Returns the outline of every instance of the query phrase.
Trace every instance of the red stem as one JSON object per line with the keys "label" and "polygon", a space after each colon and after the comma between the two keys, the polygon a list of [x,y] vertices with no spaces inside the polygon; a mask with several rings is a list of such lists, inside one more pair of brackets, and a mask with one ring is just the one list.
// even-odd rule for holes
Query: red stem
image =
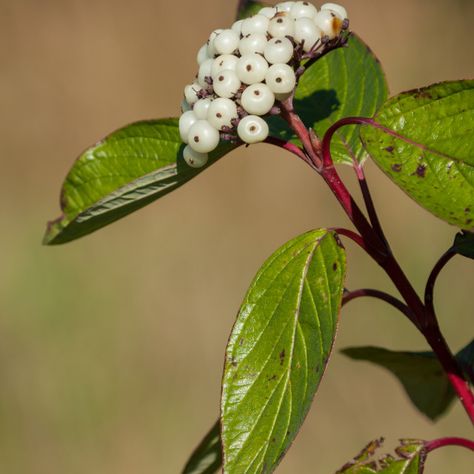
{"label": "red stem", "polygon": [[391,295],[381,291],[374,289],[360,289],[344,293],[342,301],[342,306],[343,306],[353,300],[362,297],[371,297],[379,299],[391,305],[407,316],[410,320],[414,321],[414,316],[412,312],[409,307],[396,298]]}
{"label": "red stem", "polygon": [[447,437],[427,442],[425,445],[426,452],[428,453],[442,447],[451,446],[458,446],[466,448],[474,451],[474,441],[469,440],[464,438],[454,437]]}
{"label": "red stem", "polygon": [[464,375],[441,333],[435,313],[427,308],[418,295],[393,255],[383,236],[378,234],[357,205],[337,173],[331,156],[330,145],[334,133],[340,128],[347,125],[370,125],[396,136],[396,133],[382,126],[371,119],[359,117],[348,117],[337,122],[329,128],[320,144],[312,140],[308,131],[298,116],[294,113],[292,103],[283,103],[282,115],[300,138],[306,152],[314,164],[314,168],[319,172],[328,185],[348,216],[359,232],[364,246],[369,254],[384,270],[399,291],[413,315],[412,321],[422,333],[439,360],[448,378],[465,409],[472,423],[474,423],[474,396]]}
{"label": "red stem", "polygon": [[433,301],[434,288],[437,278],[442,270],[445,266],[456,254],[455,250],[451,248],[443,254],[434,267],[428,279],[425,290],[425,305],[427,309],[431,314],[435,314],[434,306]]}

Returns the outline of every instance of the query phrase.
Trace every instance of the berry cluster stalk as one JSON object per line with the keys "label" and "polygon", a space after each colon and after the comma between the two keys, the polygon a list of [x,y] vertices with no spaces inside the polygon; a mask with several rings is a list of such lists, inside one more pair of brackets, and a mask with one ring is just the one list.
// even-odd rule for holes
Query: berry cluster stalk
{"label": "berry cluster stalk", "polygon": [[345,125],[368,125],[382,128],[385,132],[395,134],[390,130],[386,129],[371,119],[356,117],[342,119],[329,128],[321,142],[312,131],[308,130],[294,110],[292,96],[283,103],[282,115],[303,144],[304,161],[320,174],[331,190],[359,233],[343,229],[336,229],[341,234],[352,239],[360,246],[382,267],[402,296],[404,303],[393,297],[377,290],[366,289],[346,293],[344,303],[361,296],[376,297],[398,308],[417,328],[423,335],[437,357],[444,371],[470,419],[474,424],[474,396],[464,375],[445,340],[441,332],[432,303],[432,293],[436,277],[443,266],[452,257],[451,253],[441,259],[429,278],[426,291],[426,302],[422,301],[395,258],[385,237],[374,207],[366,181],[360,166],[355,163],[354,168],[358,178],[370,221],[365,216],[340,178],[332,160],[330,148],[331,140],[337,130]]}

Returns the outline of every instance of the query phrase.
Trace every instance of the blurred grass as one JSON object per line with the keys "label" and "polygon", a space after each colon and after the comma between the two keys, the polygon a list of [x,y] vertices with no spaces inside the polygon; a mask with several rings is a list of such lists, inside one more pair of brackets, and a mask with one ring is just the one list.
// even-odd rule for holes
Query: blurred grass
{"label": "blurred grass", "polygon": [[[316,226],[340,225],[346,221],[329,194],[302,164],[264,145],[234,153],[193,182],[154,205],[98,233],[64,247],[46,248],[39,246],[46,220],[57,216],[60,183],[79,151],[121,125],[144,118],[177,115],[183,86],[193,76],[195,52],[210,30],[232,22],[234,3],[220,0],[180,3],[156,1],[0,0],[1,210],[0,331],[0,472],[15,474],[88,474],[177,473],[191,450],[218,414],[223,353],[232,322],[250,280],[266,257],[289,238]],[[331,473],[371,439],[384,434],[392,443],[400,436],[431,438],[447,435],[471,436],[470,426],[459,405],[435,425],[417,415],[393,378],[373,366],[355,363],[335,354],[305,426],[280,468],[279,473]],[[392,2],[346,0],[353,27],[382,59],[393,93],[445,79],[473,77],[474,61],[470,29],[474,11],[473,1],[424,0]],[[438,255],[449,245],[455,231],[417,207],[369,163],[368,174],[388,234],[393,238],[395,250],[419,289]],[[379,303],[357,301],[344,311],[336,349],[357,344],[378,344],[394,349],[423,350],[426,344],[405,321]],[[472,338],[472,306],[469,299],[474,273],[472,263],[458,258],[441,275],[436,298],[442,325],[455,351]],[[380,271],[349,244],[350,288],[371,285],[391,289]],[[430,473],[469,472],[473,456],[455,448],[435,452],[427,467]]]}

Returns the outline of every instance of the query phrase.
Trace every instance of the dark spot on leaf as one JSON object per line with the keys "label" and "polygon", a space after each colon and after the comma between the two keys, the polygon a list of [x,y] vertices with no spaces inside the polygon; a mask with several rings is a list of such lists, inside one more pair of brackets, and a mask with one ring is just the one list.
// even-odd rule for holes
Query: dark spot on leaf
{"label": "dark spot on leaf", "polygon": [[290,431],[288,430],[286,434],[287,437],[290,436]]}
{"label": "dark spot on leaf", "polygon": [[337,234],[335,234],[334,237],[335,240],[337,245],[341,248],[345,248],[344,247],[341,240],[340,239],[339,235]]}
{"label": "dark spot on leaf", "polygon": [[244,338],[241,338],[239,341],[239,345],[242,346],[244,342]]}
{"label": "dark spot on leaf", "polygon": [[396,172],[400,172],[402,169],[402,165],[397,163],[391,166],[392,171]]}
{"label": "dark spot on leaf", "polygon": [[277,379],[277,375],[276,374],[272,376],[268,379],[268,381],[272,381]]}
{"label": "dark spot on leaf", "polygon": [[335,271],[338,269],[338,266],[337,262],[334,262],[332,267],[334,272]]}
{"label": "dark spot on leaf", "polygon": [[417,167],[416,171],[416,175],[421,178],[424,178],[426,173],[426,165],[422,164],[421,164]]}
{"label": "dark spot on leaf", "polygon": [[279,356],[280,360],[280,365],[283,365],[285,357],[285,349],[284,349],[280,352]]}
{"label": "dark spot on leaf", "polygon": [[272,443],[275,443],[276,442],[276,438],[274,436],[271,440]]}
{"label": "dark spot on leaf", "polygon": [[394,147],[393,146],[389,146],[385,148],[386,151],[390,153],[393,153],[394,149]]}
{"label": "dark spot on leaf", "polygon": [[468,219],[467,221],[466,219],[466,224],[469,225],[471,225],[473,221],[473,219]]}
{"label": "dark spot on leaf", "polygon": [[414,97],[417,99],[420,98],[427,99],[431,99],[433,98],[431,94],[423,90],[420,90],[420,89],[415,93]]}
{"label": "dark spot on leaf", "polygon": [[469,208],[465,208],[464,211],[466,214],[470,213],[471,209]]}

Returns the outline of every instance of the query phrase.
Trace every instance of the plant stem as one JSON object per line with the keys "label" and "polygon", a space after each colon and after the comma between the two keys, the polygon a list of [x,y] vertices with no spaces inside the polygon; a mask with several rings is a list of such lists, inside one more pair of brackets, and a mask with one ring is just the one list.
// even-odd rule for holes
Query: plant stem
{"label": "plant stem", "polygon": [[474,451],[474,441],[469,440],[464,438],[454,437],[447,437],[445,438],[438,439],[431,441],[425,443],[425,448],[428,453],[442,447],[451,446],[458,446],[466,448]]}
{"label": "plant stem", "polygon": [[428,279],[425,290],[425,305],[427,309],[431,314],[435,314],[433,299],[434,288],[437,278],[441,271],[445,266],[456,254],[455,250],[451,248],[443,254],[434,267]]}
{"label": "plant stem", "polygon": [[357,289],[359,290],[350,291],[345,293],[342,300],[342,306],[343,306],[353,300],[362,297],[371,297],[379,299],[391,305],[407,316],[413,322],[414,316],[409,307],[396,298],[391,295],[381,291],[374,289]]}
{"label": "plant stem", "polygon": [[[339,176],[334,166],[330,149],[331,140],[335,132],[340,128],[346,125],[370,125],[381,129],[391,134],[395,133],[370,119],[359,117],[348,117],[337,122],[328,129],[321,143],[316,143],[300,119],[295,113],[291,103],[283,103],[282,115],[302,141],[305,151],[314,163],[314,167],[323,178],[360,234],[356,241],[360,245],[360,237],[367,252],[384,270],[399,291],[410,311],[410,319],[421,332],[437,357],[457,395],[464,407],[472,423],[474,423],[474,396],[464,375],[448,346],[441,332],[434,312],[427,308],[415,290],[393,255],[385,239],[381,230],[377,231],[374,227],[380,225],[378,218],[371,225],[354,200]],[[435,268],[431,278],[433,287],[437,275],[443,266],[443,260]],[[376,215],[373,205],[368,212]],[[428,299],[430,296],[430,285],[428,285]],[[371,198],[368,203],[371,207]]]}

